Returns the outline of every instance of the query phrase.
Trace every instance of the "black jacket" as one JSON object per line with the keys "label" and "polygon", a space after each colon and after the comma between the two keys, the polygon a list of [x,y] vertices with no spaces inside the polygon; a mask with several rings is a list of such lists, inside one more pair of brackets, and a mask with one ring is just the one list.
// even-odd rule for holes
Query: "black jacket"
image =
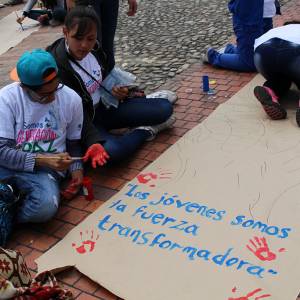
{"label": "black jacket", "polygon": [[[95,113],[92,99],[85,86],[85,85],[80,76],[72,67],[69,62],[69,55],[66,50],[65,44],[65,40],[66,39],[62,38],[57,40],[51,45],[46,48],[54,57],[58,66],[59,72],[59,77],[63,84],[64,84],[72,89],[77,92],[82,99],[83,106],[84,118],[82,133],[82,143],[85,148],[87,148],[91,145],[96,143],[100,143],[104,141],[99,132],[96,128],[93,123],[94,115]],[[96,58],[100,65],[102,69],[102,75],[104,79],[107,74],[106,70],[106,58],[104,52],[100,49],[96,51],[92,51],[92,53]]]}

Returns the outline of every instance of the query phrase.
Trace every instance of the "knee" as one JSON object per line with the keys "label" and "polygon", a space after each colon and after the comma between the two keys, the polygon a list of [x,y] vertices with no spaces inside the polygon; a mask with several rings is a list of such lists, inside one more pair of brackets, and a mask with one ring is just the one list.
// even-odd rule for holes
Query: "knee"
{"label": "knee", "polygon": [[30,205],[26,205],[23,207],[21,209],[18,216],[18,222],[21,223],[41,223],[46,222],[53,218],[56,213],[58,209],[59,200],[58,195],[51,195],[47,194],[49,195],[43,197],[43,198],[36,199],[36,201],[32,201]]}
{"label": "knee", "polygon": [[43,199],[37,209],[37,213],[35,217],[29,222],[46,222],[53,218],[54,216],[57,212],[59,204],[59,195],[58,195],[52,194],[54,195],[49,195]]}
{"label": "knee", "polygon": [[105,142],[104,147],[109,156],[109,162],[114,162],[122,160],[123,156],[123,148],[121,142],[116,139],[110,139]]}
{"label": "knee", "polygon": [[157,103],[157,107],[159,118],[161,119],[159,123],[165,122],[171,116],[173,112],[173,107],[171,103],[166,99],[160,99],[159,103]]}
{"label": "knee", "polygon": [[44,222],[49,221],[56,213],[58,209],[59,203],[59,185],[55,178],[48,174],[40,174],[40,182],[37,184],[33,184],[29,192],[26,196],[18,214],[18,221],[21,223],[25,223],[29,222],[33,223]]}

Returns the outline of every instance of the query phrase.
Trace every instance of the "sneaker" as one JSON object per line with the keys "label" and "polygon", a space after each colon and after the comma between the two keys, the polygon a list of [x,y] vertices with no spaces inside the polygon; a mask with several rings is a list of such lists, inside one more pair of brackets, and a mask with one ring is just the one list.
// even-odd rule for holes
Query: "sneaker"
{"label": "sneaker", "polygon": [[221,54],[225,53],[226,47],[226,46],[220,48],[219,47],[218,52]]}
{"label": "sneaker", "polygon": [[174,123],[175,123],[176,119],[175,115],[171,115],[169,119],[166,121],[160,124],[151,126],[142,126],[134,128],[134,130],[145,130],[149,131],[151,135],[147,140],[148,141],[150,141],[154,139],[158,133],[164,130],[171,128]]}
{"label": "sneaker", "polygon": [[204,54],[201,55],[201,59],[202,63],[207,64],[211,63],[209,62],[209,58],[208,54],[211,49],[214,49],[210,46],[208,46],[205,51]]}
{"label": "sneaker", "polygon": [[8,237],[10,234],[12,230],[13,224],[13,220],[15,213],[15,205],[17,201],[17,199],[15,195],[14,194],[12,187],[9,185],[4,183],[0,183],[0,245],[2,248],[6,244]]}
{"label": "sneaker", "polygon": [[0,4],[0,8],[4,8],[5,6],[6,5]]}
{"label": "sneaker", "polygon": [[206,64],[209,64],[214,65],[215,58],[219,55],[219,52],[213,48],[212,47],[208,47],[210,48],[207,48],[206,52],[202,57],[202,62]]}
{"label": "sneaker", "polygon": [[176,103],[176,102],[178,99],[178,97],[176,93],[172,91],[168,90],[161,90],[150,94],[145,97],[148,98],[161,98],[166,99],[172,104]]}
{"label": "sneaker", "polygon": [[262,86],[256,86],[254,89],[254,93],[255,97],[259,100],[268,116],[272,119],[275,120],[285,119],[287,115],[287,113],[285,109],[279,104],[278,99],[278,98],[272,89]]}
{"label": "sneaker", "polygon": [[21,4],[23,3],[23,0],[9,0],[5,3],[4,4],[4,5],[11,6]]}

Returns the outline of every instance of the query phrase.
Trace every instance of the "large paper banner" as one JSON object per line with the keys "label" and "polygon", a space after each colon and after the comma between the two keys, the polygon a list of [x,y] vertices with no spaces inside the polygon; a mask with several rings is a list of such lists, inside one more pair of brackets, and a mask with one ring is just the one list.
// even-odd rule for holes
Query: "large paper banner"
{"label": "large paper banner", "polygon": [[0,40],[2,41],[0,44],[0,55],[4,53],[11,48],[17,45],[25,38],[38,29],[39,22],[26,18],[23,23],[22,27],[16,22],[17,16],[21,16],[23,12],[14,12],[0,20]]}
{"label": "large paper banner", "polygon": [[288,120],[276,121],[269,120],[253,96],[253,87],[263,79],[257,78],[225,104],[220,106],[207,120],[188,133],[112,198],[85,220],[53,248],[37,260],[39,271],[73,266],[120,297],[131,300],[183,300],[205,299],[210,300],[257,300],[262,299],[283,300],[295,300],[299,291],[300,266],[299,253],[300,135],[295,119],[295,111],[289,111]]}

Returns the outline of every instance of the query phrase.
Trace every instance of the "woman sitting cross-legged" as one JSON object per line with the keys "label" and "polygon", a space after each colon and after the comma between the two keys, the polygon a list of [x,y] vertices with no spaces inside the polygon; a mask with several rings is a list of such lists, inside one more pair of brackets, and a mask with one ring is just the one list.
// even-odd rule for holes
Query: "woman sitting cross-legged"
{"label": "woman sitting cross-legged", "polygon": [[[106,69],[105,56],[101,50],[97,41],[97,30],[99,22],[98,16],[91,7],[82,7],[78,6],[71,10],[67,15],[63,29],[64,37],[56,41],[46,49],[54,55],[58,65],[60,78],[64,84],[76,91],[82,98],[84,113],[84,121],[82,137],[82,142],[87,150],[85,160],[91,159],[93,167],[104,164],[108,161],[115,162],[129,157],[146,141],[153,139],[159,131],[170,128],[174,122],[172,103],[177,97],[167,92],[168,99],[164,99],[165,95],[160,98],[149,98],[149,96],[129,97],[129,87],[114,86],[110,92],[114,96],[115,102],[109,103],[100,97],[101,83],[111,70]],[[117,135],[111,134],[110,129],[131,128],[124,135]]]}

